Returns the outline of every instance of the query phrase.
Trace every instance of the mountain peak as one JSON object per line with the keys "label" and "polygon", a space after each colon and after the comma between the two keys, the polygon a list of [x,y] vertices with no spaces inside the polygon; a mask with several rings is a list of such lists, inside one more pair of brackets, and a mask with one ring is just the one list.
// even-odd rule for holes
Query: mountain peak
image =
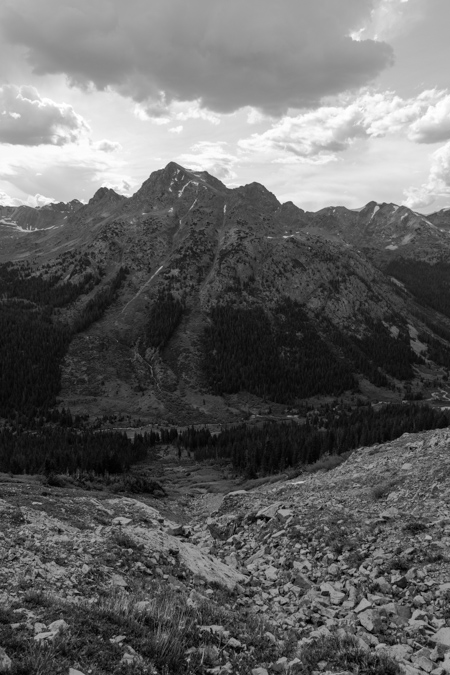
{"label": "mountain peak", "polygon": [[112,188],[104,187],[100,187],[95,193],[93,197],[89,200],[89,204],[97,203],[106,199],[110,201],[119,201],[125,198],[124,197],[115,192]]}
{"label": "mountain peak", "polygon": [[236,189],[236,192],[243,196],[246,199],[255,202],[255,206],[262,206],[270,210],[274,211],[280,208],[280,203],[273,193],[272,193],[263,185],[257,182],[252,182]]}

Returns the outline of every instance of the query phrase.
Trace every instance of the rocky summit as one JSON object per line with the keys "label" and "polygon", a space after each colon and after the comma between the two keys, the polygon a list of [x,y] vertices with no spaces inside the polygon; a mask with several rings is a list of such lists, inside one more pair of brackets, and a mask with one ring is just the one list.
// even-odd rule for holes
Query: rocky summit
{"label": "rocky summit", "polygon": [[[335,469],[304,472],[293,478],[268,479],[253,487],[245,482],[222,494],[219,487],[194,491],[181,502],[168,490],[167,498],[121,497],[107,490],[83,489],[68,482],[57,487],[30,477],[1,477],[0,574],[0,672],[95,674],[128,672],[147,673],[253,673],[305,673],[312,674],[390,673],[443,675],[450,672],[450,482],[449,431],[445,429],[405,435],[391,442],[358,449]],[[171,457],[169,476],[176,468],[190,474],[197,468],[194,459]],[[31,669],[36,659],[41,659],[42,670]]]}

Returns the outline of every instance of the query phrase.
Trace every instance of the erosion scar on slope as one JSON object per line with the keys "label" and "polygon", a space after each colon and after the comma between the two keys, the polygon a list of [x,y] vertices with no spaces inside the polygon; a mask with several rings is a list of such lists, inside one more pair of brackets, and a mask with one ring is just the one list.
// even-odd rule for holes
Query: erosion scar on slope
{"label": "erosion scar on slope", "polygon": [[138,291],[134,297],[125,305],[121,312],[121,314],[123,314],[130,304],[136,300],[143,291],[163,268],[162,264],[158,269],[145,283]]}

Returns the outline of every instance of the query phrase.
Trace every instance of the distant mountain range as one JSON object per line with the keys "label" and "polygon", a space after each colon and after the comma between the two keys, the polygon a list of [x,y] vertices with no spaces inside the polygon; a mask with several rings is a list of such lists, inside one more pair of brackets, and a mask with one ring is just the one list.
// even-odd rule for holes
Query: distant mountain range
{"label": "distant mountain range", "polygon": [[450,209],[425,216],[399,205],[370,203],[360,210],[332,206],[311,214],[290,203],[281,204],[265,187],[257,183],[231,189],[206,172],[191,171],[172,162],[150,176],[130,199],[102,187],[85,206],[79,200],[40,207],[0,207],[0,288],[7,311],[40,313],[56,325],[69,325],[68,350],[62,361],[61,400],[74,410],[108,414],[118,411],[147,419],[192,422],[237,419],[256,410],[295,411],[301,400],[327,396],[367,397],[384,400],[444,395],[450,359]]}

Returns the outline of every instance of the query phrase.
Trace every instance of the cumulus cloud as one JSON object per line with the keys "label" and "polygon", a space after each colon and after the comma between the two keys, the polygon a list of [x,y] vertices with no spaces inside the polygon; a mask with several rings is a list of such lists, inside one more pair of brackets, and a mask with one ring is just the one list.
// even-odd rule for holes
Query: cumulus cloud
{"label": "cumulus cloud", "polygon": [[113,190],[119,194],[126,196],[130,196],[132,193],[132,188],[131,179],[129,177],[111,181],[107,180],[102,183],[101,187],[106,187]]}
{"label": "cumulus cloud", "polygon": [[239,147],[244,150],[274,154],[274,161],[285,163],[303,162],[322,163],[336,159],[337,154],[346,150],[359,139],[383,137],[392,134],[403,134],[410,140],[422,143],[430,143],[450,139],[450,94],[445,91],[427,90],[414,99],[404,99],[392,92],[364,93],[351,101],[344,101],[341,105],[323,106],[314,111],[285,117],[273,124],[270,129],[262,133],[252,134],[249,138],[239,141]]}
{"label": "cumulus cloud", "polygon": [[77,114],[71,106],[64,103],[57,103],[47,98],[42,98],[34,87],[28,86],[17,86],[8,84],[0,87],[0,143],[34,146],[47,144],[59,146],[78,141],[83,133],[89,131],[89,127],[81,116]]}
{"label": "cumulus cloud", "polygon": [[375,4],[370,14],[357,31],[352,34],[355,39],[377,39],[388,40],[405,31],[412,27],[422,16],[428,0],[379,0]]}
{"label": "cumulus cloud", "polygon": [[0,190],[0,206],[18,206],[22,203],[21,201],[11,197],[6,193]]}
{"label": "cumulus cloud", "polygon": [[92,144],[94,149],[104,152],[111,153],[122,149],[122,145],[120,143],[112,141],[105,139],[101,140]]}
{"label": "cumulus cloud", "polygon": [[5,40],[11,44],[23,46],[34,72],[38,74],[65,73],[74,85],[102,90],[108,87],[143,104],[148,117],[163,117],[162,109],[174,101],[199,101],[201,107],[220,113],[229,113],[248,105],[272,114],[280,114],[290,108],[313,107],[325,96],[360,87],[366,84],[392,63],[393,54],[389,44],[360,36],[356,41],[350,35],[371,18],[371,12],[381,0],[260,0],[151,0],[57,0],[6,0],[0,12],[0,22]]}
{"label": "cumulus cloud", "polygon": [[442,142],[450,138],[450,95],[446,95],[439,99],[435,105],[430,105],[423,116],[416,120],[411,126],[409,135],[411,139],[421,143],[427,143]]}
{"label": "cumulus cloud", "polygon": [[54,146],[4,146],[0,155],[0,189],[16,198],[26,202],[30,195],[32,199],[36,194],[53,196],[59,201],[69,201],[76,197],[83,201],[88,201],[95,191],[104,184],[109,183],[126,192],[124,181],[131,184],[131,179],[125,175],[125,167],[124,160],[117,157],[115,153],[100,152],[94,148],[87,138],[81,144],[70,144],[64,147]]}
{"label": "cumulus cloud", "polygon": [[421,187],[411,187],[405,190],[405,199],[403,203],[410,208],[414,209],[426,207],[433,203],[439,196],[450,196],[450,141],[432,154],[432,160],[428,180]]}
{"label": "cumulus cloud", "polygon": [[233,169],[239,158],[226,150],[227,142],[208,142],[204,141],[196,144],[191,149],[191,153],[184,154],[178,157],[178,161],[183,165],[192,169],[200,171],[206,170],[213,175],[223,181],[232,181],[237,175]]}
{"label": "cumulus cloud", "polygon": [[183,130],[183,125],[178,125],[178,126],[170,128],[169,131],[170,132],[176,134],[180,134]]}
{"label": "cumulus cloud", "polygon": [[47,197],[38,193],[33,196],[30,196],[23,202],[27,205],[33,207],[40,207],[45,206],[49,204],[54,203],[58,201],[53,198]]}

